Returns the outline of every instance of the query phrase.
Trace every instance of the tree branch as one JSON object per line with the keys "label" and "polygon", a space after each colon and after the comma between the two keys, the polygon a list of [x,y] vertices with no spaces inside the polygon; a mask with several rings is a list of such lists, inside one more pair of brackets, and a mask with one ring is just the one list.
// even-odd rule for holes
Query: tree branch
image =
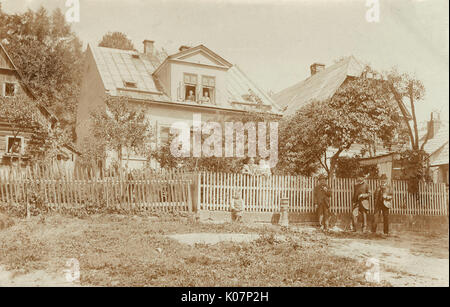
{"label": "tree branch", "polygon": [[393,82],[390,82],[388,83],[392,93],[393,93],[395,101],[396,101],[399,108],[402,114],[403,118],[404,121],[408,129],[408,134],[409,136],[412,149],[414,149],[414,137],[411,126],[410,125],[408,119],[408,117],[405,111],[402,107],[402,103],[403,104],[401,96],[397,91],[392,83]]}

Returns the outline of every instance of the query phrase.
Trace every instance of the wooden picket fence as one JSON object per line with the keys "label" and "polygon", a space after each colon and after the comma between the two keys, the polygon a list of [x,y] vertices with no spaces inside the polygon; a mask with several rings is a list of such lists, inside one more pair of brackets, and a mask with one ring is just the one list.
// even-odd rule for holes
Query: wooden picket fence
{"label": "wooden picket fence", "polygon": [[[9,204],[30,202],[31,193],[39,194],[44,204],[55,210],[62,207],[73,207],[89,205],[111,208],[138,208],[146,210],[171,211],[175,210],[182,211],[201,210],[224,211],[229,210],[234,189],[241,189],[246,212],[280,212],[281,198],[288,197],[290,212],[307,213],[315,213],[313,190],[317,180],[313,178],[298,176],[252,176],[241,174],[201,172],[196,174],[177,171],[162,171],[144,170],[129,172],[109,170],[111,171],[80,168],[74,170],[43,166],[36,167],[23,169],[4,168],[0,169],[0,202]],[[445,184],[420,184],[418,195],[409,194],[407,183],[402,181],[393,181],[394,198],[391,213],[405,215],[448,216],[448,191]],[[354,179],[339,179],[330,182],[332,193],[330,208],[335,213],[351,213]],[[379,184],[377,180],[368,180],[370,191],[374,191]],[[373,194],[370,203],[370,211],[374,209]]]}
{"label": "wooden picket fence", "polygon": [[[234,189],[241,189],[246,211],[251,212],[278,212],[280,208],[281,198],[285,197],[289,198],[289,212],[310,213],[315,212],[313,190],[317,181],[313,178],[298,176],[281,176],[257,177],[240,174],[218,173],[211,173],[205,172],[200,175],[200,206],[202,210],[225,211],[229,210]],[[418,195],[409,194],[407,183],[403,181],[393,181],[393,203],[392,214],[413,215],[442,216],[448,215],[448,192],[445,184],[429,184],[421,183]],[[338,178],[330,182],[332,193],[330,208],[333,213],[350,213],[352,206],[352,197],[355,183],[354,179]],[[374,192],[379,184],[378,180],[368,180],[370,191]],[[374,206],[373,192],[370,201],[370,211],[373,212]]]}
{"label": "wooden picket fence", "polygon": [[9,168],[0,170],[0,201],[8,204],[30,202],[31,194],[39,194],[45,204],[52,209],[56,210],[62,207],[76,207],[86,205],[104,206],[119,209],[139,208],[146,210],[173,211],[191,211],[191,188],[193,180],[193,174],[174,171],[157,172],[153,171],[137,171],[133,172],[96,170],[92,169],[78,168],[74,170],[42,166],[23,169],[17,169]]}

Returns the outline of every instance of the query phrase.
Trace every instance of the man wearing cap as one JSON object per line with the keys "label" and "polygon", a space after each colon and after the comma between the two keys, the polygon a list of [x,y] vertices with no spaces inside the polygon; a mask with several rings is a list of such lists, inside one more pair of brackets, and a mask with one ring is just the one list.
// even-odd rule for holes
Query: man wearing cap
{"label": "man wearing cap", "polygon": [[376,189],[375,196],[375,210],[373,218],[372,228],[372,232],[376,234],[377,224],[380,215],[384,216],[383,217],[383,231],[385,235],[389,235],[389,210],[392,206],[392,202],[393,194],[391,185],[388,182],[387,177],[384,173],[380,178],[381,182],[380,186]]}
{"label": "man wearing cap", "polygon": [[317,210],[319,218],[319,223],[322,229],[327,230],[328,226],[329,208],[329,199],[331,195],[330,190],[327,184],[327,176],[321,175],[318,179],[318,185],[314,189],[314,201],[317,206]]}
{"label": "man wearing cap", "polygon": [[359,214],[361,214],[363,221],[362,230],[363,232],[367,231],[367,216],[369,208],[369,196],[370,198],[369,188],[364,177],[359,177],[356,182],[354,189],[354,193],[352,199],[353,206],[352,215],[352,223],[353,231],[356,231],[357,219]]}

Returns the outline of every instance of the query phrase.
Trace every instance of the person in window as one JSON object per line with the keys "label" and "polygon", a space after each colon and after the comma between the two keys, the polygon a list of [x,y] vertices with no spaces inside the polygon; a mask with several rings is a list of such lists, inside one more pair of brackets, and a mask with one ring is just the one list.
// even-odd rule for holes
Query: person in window
{"label": "person in window", "polygon": [[192,101],[193,103],[196,99],[195,98],[194,92],[191,90],[189,90],[189,94],[187,98],[187,101]]}
{"label": "person in window", "polygon": [[12,142],[11,148],[10,149],[10,153],[14,154],[18,154],[20,149],[20,141],[18,139],[14,139]]}
{"label": "person in window", "polygon": [[211,101],[209,96],[209,92],[207,91],[206,90],[203,94],[203,97],[201,99],[201,103],[210,103]]}

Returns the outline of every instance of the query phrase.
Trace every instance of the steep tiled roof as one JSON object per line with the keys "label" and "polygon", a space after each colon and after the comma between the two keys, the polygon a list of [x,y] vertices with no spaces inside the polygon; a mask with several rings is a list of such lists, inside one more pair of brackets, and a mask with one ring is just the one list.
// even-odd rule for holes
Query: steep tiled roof
{"label": "steep tiled roof", "polygon": [[[101,47],[89,46],[91,50],[106,91],[111,95],[126,95],[136,99],[178,103],[180,102],[170,100],[169,96],[160,85],[157,79],[153,74],[162,63],[159,59],[135,51],[131,51]],[[250,102],[244,98],[252,93],[260,98],[260,103],[270,110],[275,113],[281,113],[281,108],[276,105],[270,97],[250,80],[236,65],[232,65],[227,71],[227,81],[226,92],[227,101],[217,107],[229,109],[251,109],[249,108],[257,102]],[[135,88],[125,88],[124,82],[131,82],[135,83]],[[192,48],[205,49],[212,53],[213,52],[202,45]],[[168,57],[171,58],[184,52],[181,52]],[[224,63],[228,63],[224,59]]]}
{"label": "steep tiled roof", "polygon": [[[261,103],[266,106],[271,107],[273,112],[280,112],[281,108],[263,91],[245,75],[245,74],[237,65],[233,65],[227,72],[227,80],[228,78],[227,90],[229,99],[227,99],[231,102],[249,103],[243,98],[252,92],[258,96],[261,100]],[[235,104],[234,107],[241,108],[245,108],[245,104]]]}
{"label": "steep tiled roof", "polygon": [[434,155],[432,155],[430,159],[431,161],[431,166],[435,166],[440,165],[449,164],[449,145],[448,141],[447,141],[444,146],[434,153]]}
{"label": "steep tiled roof", "polygon": [[[444,121],[441,121],[441,124],[437,132],[434,137],[427,141],[423,149],[430,155],[430,159],[431,165],[448,164],[449,157],[448,154],[449,132],[448,128],[448,122]],[[425,132],[422,138],[422,142],[426,135]]]}
{"label": "steep tiled roof", "polygon": [[[157,86],[157,83],[151,75],[159,65],[159,61],[155,58],[134,51],[90,46],[99,72],[106,91],[111,95],[127,95],[139,99],[151,99],[161,101],[169,101],[168,97],[163,93],[161,88]],[[135,83],[136,88],[132,89],[125,89],[125,82],[130,82]]]}
{"label": "steep tiled roof", "polygon": [[287,108],[284,113],[286,116],[292,114],[304,105],[315,100],[324,100],[332,97],[347,78],[348,77],[359,77],[363,71],[364,66],[357,61],[352,55],[330,66],[308,78],[290,87],[289,87],[274,95],[273,99],[279,106]]}

